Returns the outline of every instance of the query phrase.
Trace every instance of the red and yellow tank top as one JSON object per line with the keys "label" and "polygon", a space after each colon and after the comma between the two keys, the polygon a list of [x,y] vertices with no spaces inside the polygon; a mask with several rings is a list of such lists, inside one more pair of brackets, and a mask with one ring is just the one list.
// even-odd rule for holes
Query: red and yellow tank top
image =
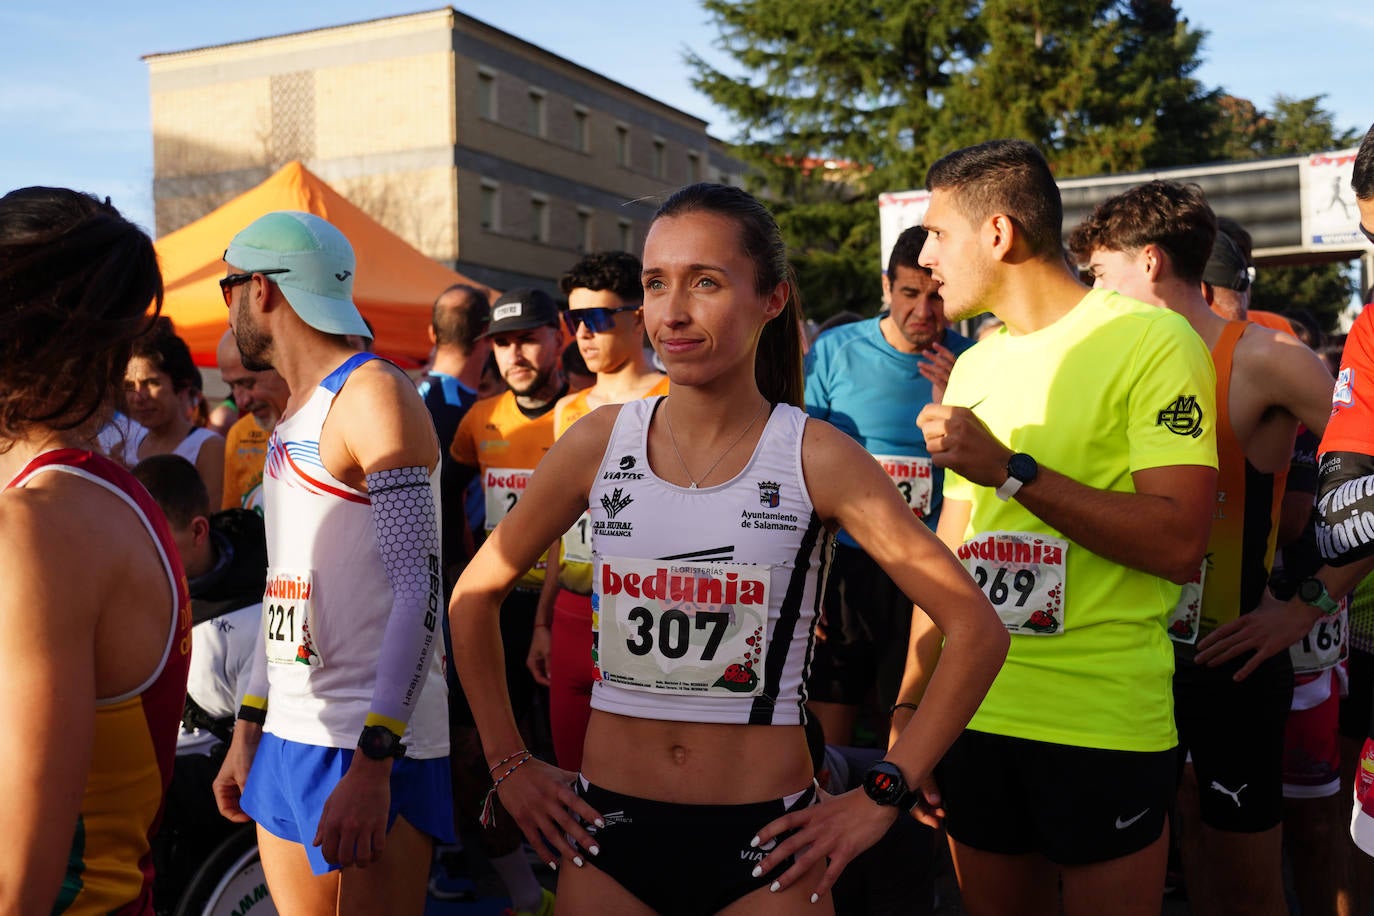
{"label": "red and yellow tank top", "polygon": [[186,579],[164,516],[145,489],[123,468],[92,452],[62,448],[37,456],[8,486],[22,487],[38,473],[51,471],[75,474],[115,494],[133,509],[156,546],[173,595],[168,636],[161,663],[141,686],[121,696],[97,699],[92,759],[62,887],[53,914],[114,914],[130,916],[152,913],[152,868],[150,840],[161,819],[164,797],[172,775],[176,742],[185,700],[191,645],[191,611]]}
{"label": "red and yellow tank top", "polygon": [[1224,328],[1212,352],[1217,379],[1217,443],[1219,468],[1211,534],[1208,543],[1201,613],[1201,633],[1205,633],[1254,609],[1262,597],[1274,557],[1279,517],[1287,472],[1273,474],[1260,472],[1246,458],[1242,442],[1235,435],[1229,415],[1229,398],[1234,351],[1249,322],[1232,321]]}

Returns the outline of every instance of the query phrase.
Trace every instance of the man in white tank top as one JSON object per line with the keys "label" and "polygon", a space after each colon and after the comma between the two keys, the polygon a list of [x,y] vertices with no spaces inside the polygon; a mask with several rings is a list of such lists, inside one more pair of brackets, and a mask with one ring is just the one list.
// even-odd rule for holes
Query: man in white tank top
{"label": "man in white tank top", "polygon": [[397,367],[348,345],[347,335],[371,336],[352,300],[353,252],[346,238],[328,222],[307,213],[277,212],[260,218],[237,235],[224,255],[229,273],[221,282],[245,368],[277,370],[292,393],[269,442],[263,481],[270,565],[263,617],[264,643],[216,789],[222,812],[234,820],[257,819],[260,851],[274,901],[283,913],[422,913],[433,841],[452,839],[446,706],[438,616],[442,594],[437,501],[439,448],[428,413],[409,379]]}

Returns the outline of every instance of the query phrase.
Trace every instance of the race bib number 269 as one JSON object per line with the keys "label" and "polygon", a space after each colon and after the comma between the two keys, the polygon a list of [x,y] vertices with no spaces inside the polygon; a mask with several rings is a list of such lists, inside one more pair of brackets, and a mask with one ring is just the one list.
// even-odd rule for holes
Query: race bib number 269
{"label": "race bib number 269", "polygon": [[762,663],[769,594],[769,566],[734,563],[700,563],[596,556],[593,601],[594,659],[599,679],[626,688],[662,693],[716,696],[756,696],[762,692]]}
{"label": "race bib number 269", "polygon": [[988,532],[964,543],[958,548],[957,555],[989,600],[1008,631],[1017,634],[1041,636],[1063,635],[1065,624],[1064,618],[1067,541],[1047,535],[1023,532]]}

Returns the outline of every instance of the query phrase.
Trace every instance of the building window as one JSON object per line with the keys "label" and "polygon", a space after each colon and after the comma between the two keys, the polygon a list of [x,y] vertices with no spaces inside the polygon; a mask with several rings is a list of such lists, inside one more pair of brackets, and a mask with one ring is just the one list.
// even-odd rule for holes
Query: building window
{"label": "building window", "polygon": [[484,179],[481,184],[481,227],[489,231],[496,232],[500,230],[500,190],[498,184]]}
{"label": "building window", "polygon": [[492,71],[479,70],[477,86],[477,107],[480,117],[496,121],[497,115],[495,75]]}
{"label": "building window", "polygon": [[577,151],[585,153],[590,152],[590,135],[589,114],[586,108],[579,106],[574,109],[574,146]]}
{"label": "building window", "polygon": [[633,251],[634,247],[634,243],[633,230],[631,221],[622,218],[618,221],[619,249],[623,251]]}
{"label": "building window", "polygon": [[666,177],[666,145],[664,140],[660,138],[654,138],[653,144],[652,173],[653,177],[661,179]]}
{"label": "building window", "polygon": [[578,224],[578,242],[577,247],[580,252],[589,252],[594,250],[593,215],[591,210],[584,208],[578,208],[577,214]]}
{"label": "building window", "polygon": [[531,134],[540,137],[546,136],[546,101],[544,91],[531,88],[529,92],[529,121],[528,128]]}
{"label": "building window", "polygon": [[616,161],[619,166],[628,168],[631,164],[630,159],[630,138],[628,126],[621,124],[616,126]]}
{"label": "building window", "polygon": [[701,181],[701,162],[699,154],[695,152],[689,152],[687,155],[687,184],[694,184]]}
{"label": "building window", "polygon": [[547,198],[540,195],[531,195],[531,238],[536,242],[547,243],[549,234],[549,207]]}

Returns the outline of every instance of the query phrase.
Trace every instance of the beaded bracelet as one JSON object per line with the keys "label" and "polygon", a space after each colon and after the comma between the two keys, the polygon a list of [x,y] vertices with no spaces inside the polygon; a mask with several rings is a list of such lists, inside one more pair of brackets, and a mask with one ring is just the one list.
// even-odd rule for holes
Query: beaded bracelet
{"label": "beaded bracelet", "polygon": [[529,751],[524,747],[503,758],[493,765],[489,767],[489,775],[494,778],[495,771],[499,769],[507,763],[523,755],[528,755]]}
{"label": "beaded bracelet", "polygon": [[492,787],[485,796],[479,821],[484,828],[490,828],[494,823],[494,802],[499,785],[523,765],[531,760],[533,756],[526,750],[523,756],[507,769],[501,776],[494,779]]}

